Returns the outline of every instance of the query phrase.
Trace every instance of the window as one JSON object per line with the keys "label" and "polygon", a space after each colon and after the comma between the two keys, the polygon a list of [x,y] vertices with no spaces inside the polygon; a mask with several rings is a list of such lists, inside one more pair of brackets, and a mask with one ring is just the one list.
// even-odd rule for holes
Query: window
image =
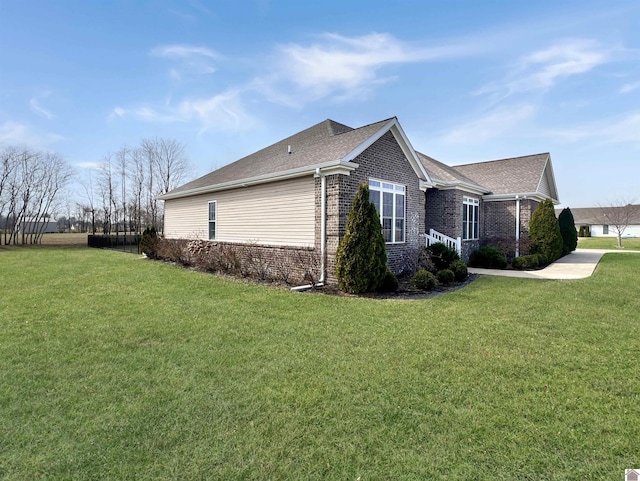
{"label": "window", "polygon": [[609,233],[609,225],[603,225],[603,235],[608,235]]}
{"label": "window", "polygon": [[216,207],[217,201],[212,201],[208,203],[208,220],[209,230],[208,228],[209,234],[209,240],[214,240],[216,233]]}
{"label": "window", "polygon": [[401,185],[391,183],[377,180],[369,180],[370,200],[375,206],[380,216],[380,220],[382,227],[382,231],[385,242],[390,243],[400,243],[405,242],[405,221],[406,215],[405,210],[405,187]]}
{"label": "window", "polygon": [[471,240],[479,238],[479,200],[473,198],[463,197],[463,240]]}

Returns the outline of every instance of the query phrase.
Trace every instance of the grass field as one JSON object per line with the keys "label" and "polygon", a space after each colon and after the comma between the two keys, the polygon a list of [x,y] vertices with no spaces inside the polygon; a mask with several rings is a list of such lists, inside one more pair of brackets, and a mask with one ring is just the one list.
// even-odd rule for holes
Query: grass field
{"label": "grass field", "polygon": [[334,480],[449,479],[498,480],[622,480],[625,468],[640,467],[640,299],[638,283],[640,255],[606,254],[592,278],[574,281],[541,281],[487,276],[454,293],[423,301],[378,300],[296,293],[232,281],[115,252],[70,247],[0,249],[0,479],[257,479]]}
{"label": "grass field", "polygon": [[[613,237],[584,237],[578,239],[578,248],[607,249],[618,249],[617,244],[617,238]],[[628,250],[640,250],[640,238],[623,238],[622,243],[623,249]]]}

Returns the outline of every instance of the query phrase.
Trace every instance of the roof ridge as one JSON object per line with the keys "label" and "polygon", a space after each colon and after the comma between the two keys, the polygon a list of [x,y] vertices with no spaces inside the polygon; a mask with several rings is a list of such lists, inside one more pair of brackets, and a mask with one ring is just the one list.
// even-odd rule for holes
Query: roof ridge
{"label": "roof ridge", "polygon": [[475,162],[470,162],[462,164],[458,164],[452,167],[460,167],[472,165],[476,165],[502,161],[511,160],[515,160],[524,158],[529,157],[534,157],[542,155],[550,155],[550,152],[540,152],[540,153],[524,155],[512,157],[497,159],[483,161]]}

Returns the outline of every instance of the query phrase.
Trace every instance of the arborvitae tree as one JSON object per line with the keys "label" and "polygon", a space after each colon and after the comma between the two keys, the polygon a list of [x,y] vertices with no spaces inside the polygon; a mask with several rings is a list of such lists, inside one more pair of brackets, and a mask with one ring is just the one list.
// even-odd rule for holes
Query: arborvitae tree
{"label": "arborvitae tree", "polygon": [[532,244],[531,252],[544,255],[548,262],[553,262],[561,256],[562,252],[563,242],[559,224],[555,215],[553,203],[549,198],[540,203],[532,215],[529,227],[529,238]]}
{"label": "arborvitae tree", "polygon": [[385,242],[382,233],[379,215],[374,204],[369,201],[369,187],[362,183],[354,199],[348,217],[345,234],[339,245],[336,255],[336,273],[340,289],[349,293],[375,292],[379,288],[384,279],[388,269],[386,263],[387,259]]}
{"label": "arborvitae tree", "polygon": [[143,254],[147,255],[148,258],[155,259],[157,258],[158,239],[157,232],[155,227],[147,227],[142,234],[140,244],[140,249]]}
{"label": "arborvitae tree", "polygon": [[573,251],[577,248],[577,231],[576,231],[574,218],[569,208],[567,207],[562,210],[558,217],[558,221],[563,242],[562,255],[566,255]]}

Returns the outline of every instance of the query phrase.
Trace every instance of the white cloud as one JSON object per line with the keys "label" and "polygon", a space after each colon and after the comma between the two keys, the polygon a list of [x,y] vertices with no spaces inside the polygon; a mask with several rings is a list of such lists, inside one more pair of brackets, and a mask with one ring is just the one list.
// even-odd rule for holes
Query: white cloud
{"label": "white cloud", "polygon": [[200,131],[230,131],[249,130],[257,124],[256,120],[245,110],[238,90],[231,90],[209,97],[183,100],[177,107],[167,104],[160,110],[147,106],[143,106],[127,109],[120,107],[115,107],[108,118],[112,121],[115,117],[124,118],[133,118],[147,122],[157,122],[161,123],[197,121],[200,125]]}
{"label": "white cloud", "polygon": [[628,143],[640,145],[640,112],[634,112],[621,117],[604,119],[600,121],[580,125],[571,129],[549,131],[548,135],[559,137],[563,140],[571,142],[575,142],[585,140],[598,143]]}
{"label": "white cloud", "polygon": [[46,119],[51,119],[55,116],[52,113],[45,109],[39,104],[38,100],[34,97],[35,98],[31,98],[29,103],[32,110],[42,116],[48,118]]}
{"label": "white cloud", "polygon": [[640,88],[640,82],[636,82],[632,83],[628,83],[622,86],[619,92],[619,93],[624,94],[629,93],[635,90]]}
{"label": "white cloud", "polygon": [[585,73],[611,60],[613,50],[600,47],[595,41],[582,39],[564,40],[546,49],[537,51],[523,57],[518,61],[513,71],[505,80],[489,84],[476,91],[475,94],[496,93],[506,96],[516,93],[536,91],[544,91],[552,87],[565,78]]}
{"label": "white cloud", "polygon": [[188,100],[183,101],[180,105],[178,111],[184,119],[189,119],[193,117],[198,119],[202,126],[201,131],[226,131],[249,130],[255,126],[256,122],[254,118],[245,111],[238,90],[231,90],[208,98]]}
{"label": "white cloud", "polygon": [[288,103],[287,99],[291,96],[291,87],[296,88],[295,97],[301,101],[315,100],[336,94],[346,98],[360,95],[375,85],[389,81],[389,78],[381,77],[378,72],[385,66],[419,62],[431,61],[467,55],[479,50],[478,45],[450,45],[438,47],[427,47],[401,42],[390,34],[382,33],[374,33],[359,37],[348,37],[331,33],[326,33],[319,36],[318,41],[310,45],[290,44],[277,47],[277,69],[271,74],[255,80],[254,85],[274,101]]}
{"label": "white cloud", "polygon": [[61,135],[50,133],[42,133],[34,131],[31,126],[12,121],[6,121],[0,125],[0,143],[11,144],[24,144],[39,148],[43,148],[48,146],[53,143],[65,139]]}
{"label": "white cloud", "polygon": [[449,144],[467,144],[480,143],[515,131],[524,122],[533,117],[535,113],[535,108],[532,105],[526,104],[517,106],[497,108],[483,117],[463,124],[451,130],[442,137],[442,141]]}
{"label": "white cloud", "polygon": [[73,164],[79,168],[86,169],[99,170],[104,166],[100,163],[96,162],[77,162]]}
{"label": "white cloud", "polygon": [[215,72],[216,69],[211,62],[222,57],[215,51],[206,47],[181,44],[154,47],[150,52],[150,55],[169,59],[179,64],[179,67],[175,65],[170,68],[168,74],[171,79],[178,81],[189,74],[194,75],[207,75]]}
{"label": "white cloud", "polygon": [[205,47],[185,45],[186,44],[176,44],[172,45],[166,45],[153,48],[150,53],[155,56],[170,58],[190,58],[196,56],[201,56],[215,59],[219,57],[219,54],[213,50]]}

